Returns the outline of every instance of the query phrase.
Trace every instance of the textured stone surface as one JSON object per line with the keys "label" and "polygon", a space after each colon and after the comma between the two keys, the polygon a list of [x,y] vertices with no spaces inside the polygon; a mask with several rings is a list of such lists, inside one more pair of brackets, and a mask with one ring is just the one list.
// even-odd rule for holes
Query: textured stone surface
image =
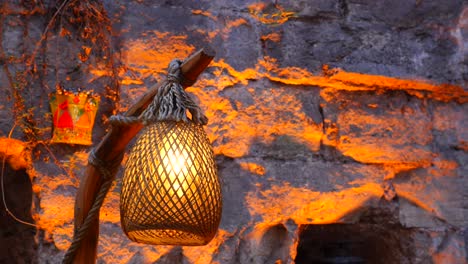
{"label": "textured stone surface", "polygon": [[[71,242],[73,230],[73,201],[88,157],[89,147],[49,143],[51,124],[47,94],[60,85],[68,89],[94,91],[102,100],[92,140],[98,143],[108,128],[107,119],[112,113],[124,111],[153,84],[161,79],[171,58],[184,58],[204,45],[211,45],[218,55],[193,87],[188,89],[210,119],[206,130],[213,145],[223,189],[223,216],[218,235],[205,247],[147,246],[130,242],[120,229],[119,196],[121,185],[121,170],[101,209],[98,263],[309,263],[313,257],[338,258],[341,253],[309,255],[317,249],[315,235],[330,236],[326,242],[333,248],[340,243],[350,250],[347,254],[374,260],[384,258],[393,263],[463,263],[467,261],[468,195],[468,110],[467,65],[468,7],[463,0],[379,1],[347,0],[275,1],[158,1],[106,0],[102,2],[78,1],[65,8],[48,28],[47,39],[39,40],[56,8],[55,1],[29,2],[6,1],[1,7],[0,32],[0,81],[4,95],[0,100],[0,137],[11,136],[32,149],[32,167],[27,170],[33,185],[22,184],[26,191],[34,192],[33,204],[7,199],[14,207],[32,206],[32,219],[38,225],[35,238],[29,228],[11,239],[16,226],[2,233],[1,241],[27,241],[27,248],[12,251],[12,259],[25,254],[24,262],[59,263]],[[391,248],[384,254],[359,255],[358,247],[375,244],[376,249]],[[5,173],[7,187],[13,188],[15,173]],[[324,231],[329,223],[338,227]],[[339,238],[362,236],[356,240]]]}

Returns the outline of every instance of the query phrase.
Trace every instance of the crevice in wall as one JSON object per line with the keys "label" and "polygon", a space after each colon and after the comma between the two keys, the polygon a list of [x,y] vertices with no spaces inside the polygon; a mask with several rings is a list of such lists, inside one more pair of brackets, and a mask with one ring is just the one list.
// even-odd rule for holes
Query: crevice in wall
{"label": "crevice in wall", "polygon": [[[36,228],[32,226],[26,225],[15,220],[6,210],[2,201],[0,205],[0,236],[0,263],[37,263],[37,253]],[[18,218],[26,222],[34,223],[32,216],[31,209],[33,193],[31,180],[25,169],[15,170],[7,164],[3,174],[4,179],[5,201],[10,212]]]}
{"label": "crevice in wall", "polygon": [[315,263],[319,264],[332,263],[351,263],[355,264],[368,263],[409,263],[411,252],[413,245],[410,236],[411,231],[397,225],[365,224],[331,224],[327,225],[304,225],[300,227],[298,248],[297,255],[295,260],[297,264]]}
{"label": "crevice in wall", "polygon": [[340,11],[340,15],[345,18],[346,17],[348,16],[349,10],[347,0],[339,0],[338,2],[338,6]]}

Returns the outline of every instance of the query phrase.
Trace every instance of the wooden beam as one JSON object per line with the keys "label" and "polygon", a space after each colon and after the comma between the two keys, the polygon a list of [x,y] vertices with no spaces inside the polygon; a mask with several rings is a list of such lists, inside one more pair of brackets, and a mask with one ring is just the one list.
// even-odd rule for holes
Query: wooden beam
{"label": "wooden beam", "polygon": [[[118,126],[112,127],[111,131],[107,134],[94,150],[96,157],[106,163],[121,162],[122,155],[125,151],[128,144],[137,134],[143,127],[139,124],[134,125]],[[83,223],[104,181],[97,169],[93,165],[88,164],[85,174],[80,183],[75,202],[75,230],[77,230]],[[194,84],[200,74],[203,72],[214,57],[215,53],[211,48],[205,47],[194,54],[185,60],[181,67],[182,74],[184,78],[182,84],[185,88]],[[99,218],[97,218],[91,226],[88,233],[82,242],[80,247],[76,253],[73,263],[96,263],[97,247],[99,232]],[[153,99],[157,92],[163,82],[159,82],[148,90],[125,114],[127,116],[137,116],[146,109]]]}

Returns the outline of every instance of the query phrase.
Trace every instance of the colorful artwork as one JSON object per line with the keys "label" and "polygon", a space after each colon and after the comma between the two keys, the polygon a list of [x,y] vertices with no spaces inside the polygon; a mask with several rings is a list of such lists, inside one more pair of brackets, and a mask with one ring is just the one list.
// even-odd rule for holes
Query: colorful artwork
{"label": "colorful artwork", "polygon": [[88,145],[92,145],[92,131],[95,117],[98,107],[100,101],[100,97],[84,92],[75,93],[63,90],[59,90],[50,94],[50,103],[53,119],[54,128],[51,143],[62,143]]}

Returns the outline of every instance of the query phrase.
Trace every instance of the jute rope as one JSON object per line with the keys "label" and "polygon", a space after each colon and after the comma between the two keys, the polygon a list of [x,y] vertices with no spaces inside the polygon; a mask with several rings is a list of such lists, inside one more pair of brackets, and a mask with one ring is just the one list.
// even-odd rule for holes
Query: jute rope
{"label": "jute rope", "polygon": [[187,111],[189,111],[191,115],[191,121],[197,124],[206,125],[208,121],[207,117],[203,115],[199,107],[190,97],[185,91],[181,83],[183,77],[181,73],[181,68],[182,61],[175,59],[169,65],[167,77],[164,84],[158,89],[157,93],[152,102],[144,112],[143,111],[139,117],[128,117],[117,115],[110,117],[110,123],[114,125],[125,125],[137,123],[142,123],[146,125],[160,121],[181,121],[188,122]]}
{"label": "jute rope", "polygon": [[82,241],[85,237],[93,221],[98,218],[100,209],[107,194],[112,184],[114,178],[115,172],[120,164],[122,159],[123,155],[121,155],[113,162],[106,166],[104,162],[97,157],[94,150],[92,150],[89,155],[88,162],[98,169],[100,173],[104,180],[96,197],[93,204],[86,217],[83,223],[78,230],[75,230],[73,240],[71,245],[67,251],[64,257],[63,262],[65,264],[72,263],[75,256],[76,252],[80,247]]}
{"label": "jute rope", "polygon": [[[206,125],[208,120],[202,113],[199,107],[188,95],[181,84],[182,79],[181,68],[182,61],[177,59],[172,61],[169,65],[167,77],[164,84],[159,88],[157,93],[150,105],[137,117],[129,117],[118,115],[111,116],[109,120],[112,126],[117,126],[141,123],[145,125],[159,121],[168,120],[188,122],[187,111],[191,113],[191,121],[198,124]],[[87,216],[78,230],[75,230],[73,240],[63,259],[63,264],[68,264],[73,262],[75,255],[88,231],[93,221],[98,218],[100,209],[114,179],[115,173],[123,158],[123,154],[114,160],[113,162],[107,163],[98,158],[94,150],[89,153],[88,163],[94,166],[100,173],[104,181]]]}

